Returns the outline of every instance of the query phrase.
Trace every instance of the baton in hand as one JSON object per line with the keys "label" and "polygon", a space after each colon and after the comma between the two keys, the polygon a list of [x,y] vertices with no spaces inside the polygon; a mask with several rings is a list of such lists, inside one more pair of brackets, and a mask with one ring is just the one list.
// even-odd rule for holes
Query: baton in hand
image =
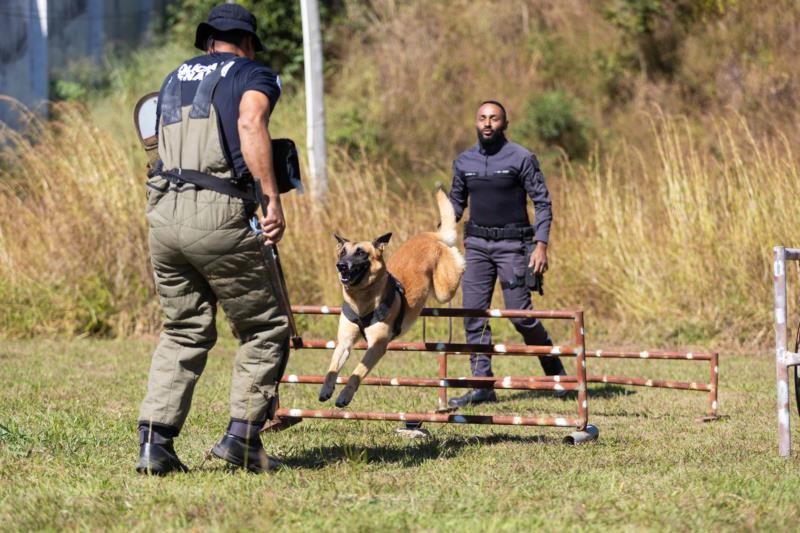
{"label": "baton in hand", "polygon": [[[272,261],[266,261],[272,264],[274,274],[278,281],[278,297],[282,304],[286,310],[291,332],[291,340],[292,346],[296,349],[302,348],[303,344],[302,338],[299,334],[293,315],[290,302],[286,283],[281,264],[277,244],[269,245],[272,255]],[[254,178],[255,192],[264,217],[267,216],[268,199],[264,196],[262,186],[259,178]]]}

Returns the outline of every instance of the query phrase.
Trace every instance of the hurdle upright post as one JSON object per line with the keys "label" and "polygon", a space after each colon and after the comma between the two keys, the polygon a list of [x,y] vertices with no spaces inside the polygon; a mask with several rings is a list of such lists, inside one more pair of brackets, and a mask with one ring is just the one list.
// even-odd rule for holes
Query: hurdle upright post
{"label": "hurdle upright post", "polygon": [[719,371],[719,356],[718,352],[714,352],[711,354],[710,367],[710,382],[711,390],[709,391],[708,406],[708,420],[715,420],[719,418],[718,413],[718,393]]}
{"label": "hurdle upright post", "polygon": [[788,457],[791,451],[790,415],[789,408],[789,379],[788,366],[785,359],[788,341],[787,336],[786,263],[787,255],[785,247],[779,246],[774,248],[774,262],[773,269],[774,283],[775,317],[776,363],[777,393],[778,425],[778,438],[779,456]]}
{"label": "hurdle upright post", "polygon": [[578,348],[576,358],[576,373],[578,385],[578,416],[580,425],[577,429],[582,431],[585,430],[588,423],[588,397],[586,367],[586,347],[583,311],[578,310],[575,314],[574,324],[576,347]]}
{"label": "hurdle upright post", "polygon": [[[441,352],[439,355],[439,377],[441,381],[447,378],[447,370],[448,356],[447,352]],[[448,400],[447,387],[441,386],[438,391],[438,409],[442,411],[448,409]]]}

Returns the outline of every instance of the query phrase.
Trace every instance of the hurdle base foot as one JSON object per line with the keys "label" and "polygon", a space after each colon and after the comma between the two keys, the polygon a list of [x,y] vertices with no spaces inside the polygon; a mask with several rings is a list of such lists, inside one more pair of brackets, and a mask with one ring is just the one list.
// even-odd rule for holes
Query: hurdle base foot
{"label": "hurdle base foot", "polygon": [[431,433],[427,430],[422,428],[413,428],[400,427],[395,430],[396,434],[401,437],[408,439],[426,439],[431,437]]}
{"label": "hurdle base foot", "polygon": [[585,429],[573,432],[562,440],[563,443],[569,445],[578,445],[596,441],[599,435],[599,429],[595,426],[588,424]]}

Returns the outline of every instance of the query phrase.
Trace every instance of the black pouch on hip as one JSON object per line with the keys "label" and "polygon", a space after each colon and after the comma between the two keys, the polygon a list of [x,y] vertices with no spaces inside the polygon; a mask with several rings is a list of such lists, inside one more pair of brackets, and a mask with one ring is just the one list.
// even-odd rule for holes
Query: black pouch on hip
{"label": "black pouch on hip", "polygon": [[[543,297],[543,274],[539,273],[535,273],[533,267],[526,267],[525,283],[528,289],[532,292],[536,292]],[[528,242],[526,245],[526,251],[525,255],[526,265],[530,265],[530,260],[536,245],[536,242]]]}
{"label": "black pouch on hip", "polygon": [[295,144],[291,139],[272,139],[273,159],[273,166],[279,192],[282,194],[295,189],[300,193],[304,192],[301,180],[299,161],[298,154]]}

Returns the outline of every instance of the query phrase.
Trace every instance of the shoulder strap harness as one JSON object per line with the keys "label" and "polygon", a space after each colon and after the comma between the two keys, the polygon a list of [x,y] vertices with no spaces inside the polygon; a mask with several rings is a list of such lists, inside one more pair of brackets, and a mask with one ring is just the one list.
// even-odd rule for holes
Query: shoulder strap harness
{"label": "shoulder strap harness", "polygon": [[[157,168],[154,173],[162,176],[171,182],[177,184],[186,183],[248,201],[255,201],[255,191],[251,180],[244,180],[224,179],[195,170],[178,168],[170,169]],[[226,62],[206,75],[201,81],[192,102],[192,106],[189,115],[190,119],[204,119],[209,117],[212,104],[213,94],[222,76],[227,75],[236,62],[236,58]],[[176,123],[182,121],[181,108],[182,101],[181,88],[181,83],[177,78],[177,74],[173,73],[164,90],[162,98],[161,119],[165,125]]]}
{"label": "shoulder strap harness", "polygon": [[404,317],[406,306],[404,289],[398,280],[389,273],[389,279],[390,289],[387,295],[384,299],[374,310],[363,316],[358,316],[351,306],[345,301],[342,307],[342,313],[349,321],[357,325],[363,337],[366,341],[366,336],[365,329],[370,326],[378,322],[385,321],[389,314],[395,298],[398,294],[401,300],[399,313],[392,326],[392,332],[391,339],[396,338],[400,334]]}

